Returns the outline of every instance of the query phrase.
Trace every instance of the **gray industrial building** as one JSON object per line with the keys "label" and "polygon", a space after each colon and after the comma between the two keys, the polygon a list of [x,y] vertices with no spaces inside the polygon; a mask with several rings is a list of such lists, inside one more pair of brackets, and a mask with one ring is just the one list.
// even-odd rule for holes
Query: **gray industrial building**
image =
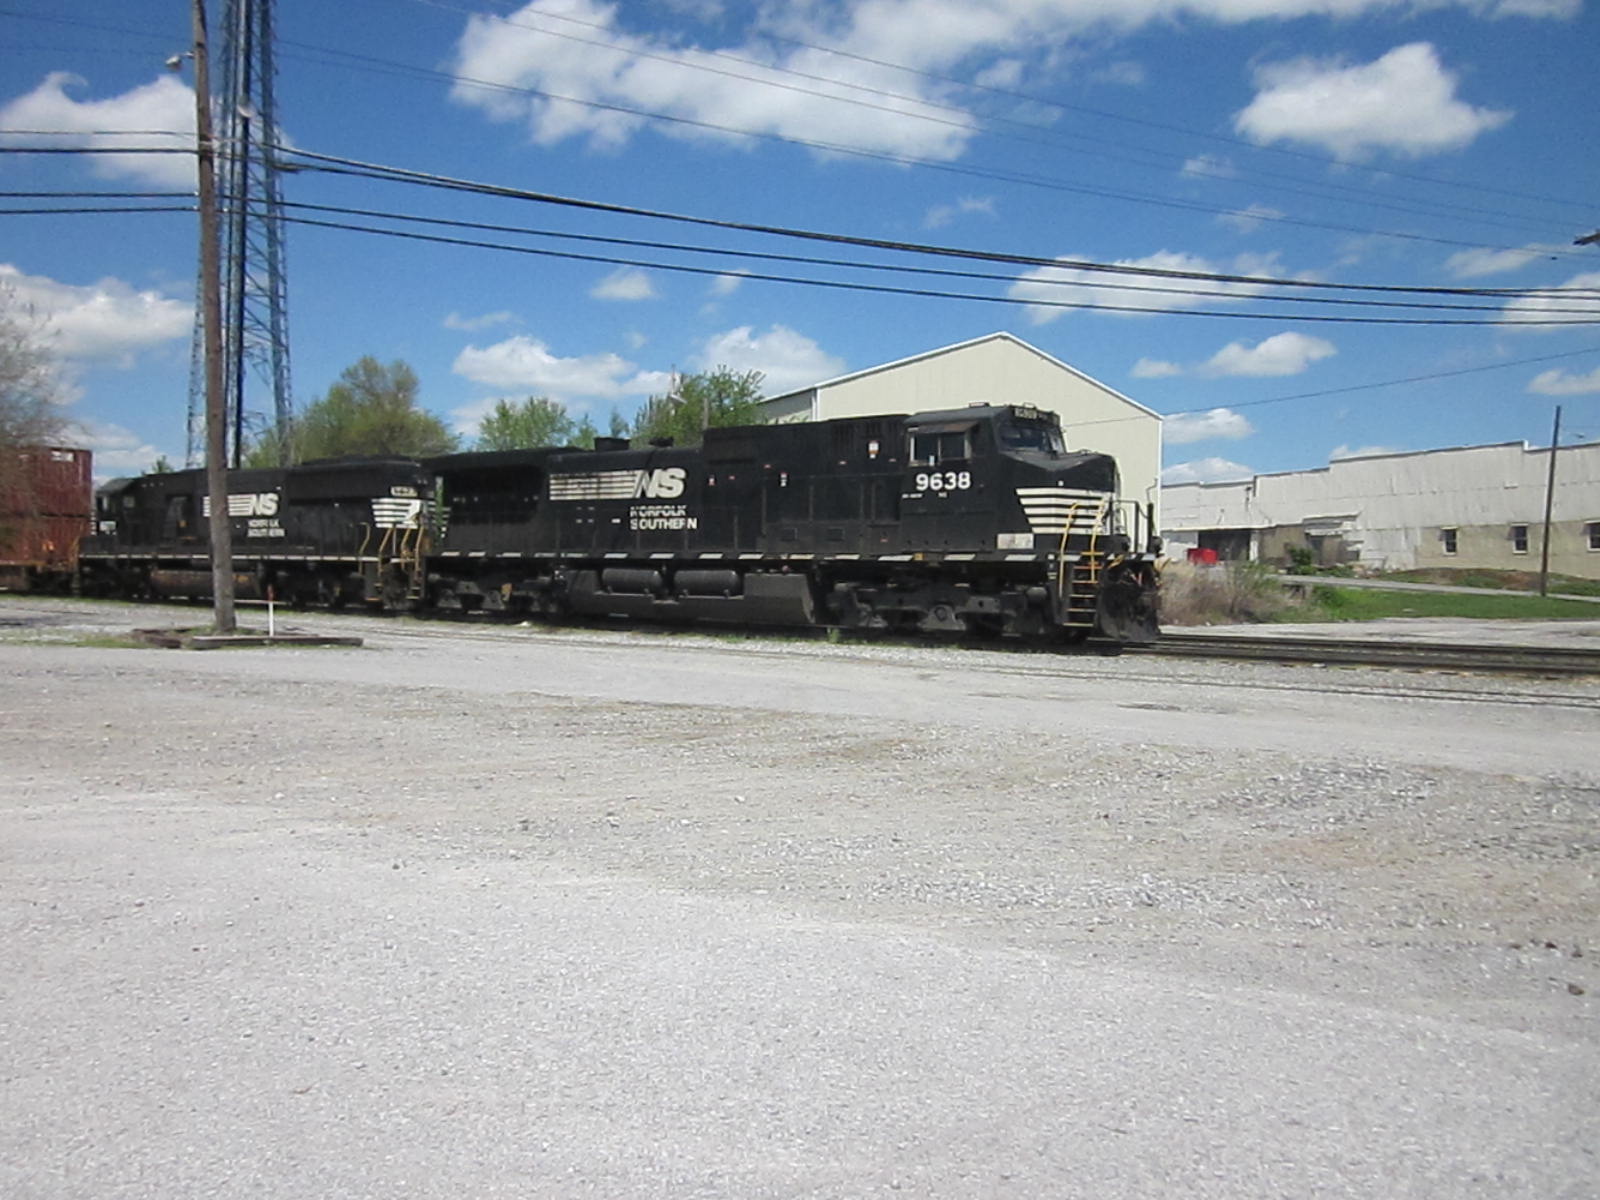
{"label": "gray industrial building", "polygon": [[1161,415],[1008,333],[999,332],[841,376],[764,401],[763,408],[770,422],[804,421],[958,408],[980,403],[1029,405],[1058,413],[1069,449],[1103,451],[1118,459],[1122,499],[1143,506],[1158,505],[1161,446]]}
{"label": "gray industrial building", "polygon": [[1600,441],[1563,447],[1555,455],[1555,484],[1549,489],[1551,450],[1514,442],[1426,451],[1352,457],[1312,470],[1266,474],[1235,482],[1178,484],[1162,487],[1162,530],[1169,556],[1182,558],[1188,550],[1209,551],[1221,559],[1287,564],[1294,548],[1305,547],[1319,566],[1350,565],[1379,571],[1442,567],[1538,570],[1542,558],[1546,496],[1551,498],[1550,570],[1570,576],[1600,578]]}

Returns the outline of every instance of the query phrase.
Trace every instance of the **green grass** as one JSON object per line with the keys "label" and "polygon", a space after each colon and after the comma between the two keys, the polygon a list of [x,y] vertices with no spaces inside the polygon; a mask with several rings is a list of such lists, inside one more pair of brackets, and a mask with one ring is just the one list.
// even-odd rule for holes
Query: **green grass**
{"label": "green grass", "polygon": [[112,649],[147,649],[149,645],[130,635],[108,634],[85,634],[71,639],[66,644],[83,648]]}
{"label": "green grass", "polygon": [[64,633],[47,628],[40,629],[6,630],[0,636],[0,643],[33,646],[61,646],[96,649],[148,649],[149,645],[129,635],[105,633]]}
{"label": "green grass", "polygon": [[[1484,568],[1428,568],[1384,573],[1374,578],[1405,582],[1426,583],[1527,592],[1537,592],[1538,573],[1527,571],[1509,571]],[[1548,592],[1600,597],[1600,580],[1553,574],[1548,579]]]}
{"label": "green grass", "polygon": [[1357,621],[1401,617],[1448,617],[1474,619],[1533,619],[1570,618],[1600,620],[1600,604],[1558,600],[1522,595],[1481,595],[1387,591],[1321,585],[1313,589],[1310,601],[1302,607],[1288,610],[1279,618],[1286,621]]}

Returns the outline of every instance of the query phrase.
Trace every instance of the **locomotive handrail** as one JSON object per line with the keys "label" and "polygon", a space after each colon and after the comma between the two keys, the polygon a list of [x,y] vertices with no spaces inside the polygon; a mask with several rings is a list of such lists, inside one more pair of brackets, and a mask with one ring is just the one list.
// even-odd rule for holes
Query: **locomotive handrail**
{"label": "locomotive handrail", "polygon": [[1109,501],[1103,498],[1092,502],[1080,500],[1073,501],[1069,508],[1063,527],[1057,555],[1057,579],[1056,583],[1058,594],[1064,594],[1067,588],[1069,569],[1067,554],[1069,538],[1079,522],[1078,511],[1093,505],[1095,512],[1089,520],[1089,540],[1085,552],[1086,557],[1094,557]]}

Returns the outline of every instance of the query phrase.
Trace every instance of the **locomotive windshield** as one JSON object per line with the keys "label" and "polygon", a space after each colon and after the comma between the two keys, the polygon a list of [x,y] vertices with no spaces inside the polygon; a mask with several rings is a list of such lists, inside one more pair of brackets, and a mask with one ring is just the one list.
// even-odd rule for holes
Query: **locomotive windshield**
{"label": "locomotive windshield", "polygon": [[1058,425],[1043,420],[1012,417],[998,422],[998,434],[1001,446],[1009,450],[1030,450],[1053,454],[1065,453],[1064,441]]}

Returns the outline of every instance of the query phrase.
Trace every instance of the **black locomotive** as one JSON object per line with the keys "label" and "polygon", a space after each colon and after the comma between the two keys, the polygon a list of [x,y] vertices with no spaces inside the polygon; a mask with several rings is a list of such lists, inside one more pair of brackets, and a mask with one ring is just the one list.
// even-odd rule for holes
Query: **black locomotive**
{"label": "black locomotive", "polygon": [[[1146,641],[1156,637],[1156,550],[1147,508],[1119,501],[1116,463],[1108,455],[1066,451],[1055,414],[1023,406],[975,406],[960,410],[706,430],[703,446],[630,448],[620,439],[598,439],[597,448],[464,453],[429,460],[373,459],[322,462],[279,471],[231,473],[229,501],[242,594],[335,604],[357,600],[386,607],[495,611],[555,617],[570,613],[752,624],[822,624],[848,627]],[[85,586],[165,595],[207,595],[204,472],[188,471],[112,483],[98,494],[98,533],[83,549]]]}

